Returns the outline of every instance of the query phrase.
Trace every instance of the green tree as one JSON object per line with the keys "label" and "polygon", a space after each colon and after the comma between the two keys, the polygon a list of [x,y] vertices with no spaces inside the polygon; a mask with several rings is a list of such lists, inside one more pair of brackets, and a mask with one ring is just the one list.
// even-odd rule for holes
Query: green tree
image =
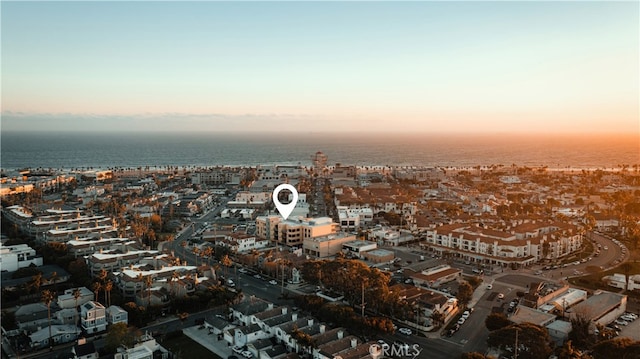
{"label": "green tree", "polygon": [[589,330],[590,330],[591,322],[587,315],[580,313],[576,313],[571,319],[572,329],[569,334],[568,338],[572,343],[576,347],[582,349],[586,349],[590,347],[592,341]]}
{"label": "green tree", "polygon": [[232,260],[231,259],[228,255],[224,255],[222,258],[221,263],[224,267],[224,275],[226,279],[228,270],[233,264]]}
{"label": "green tree", "polygon": [[431,315],[430,317],[437,328],[441,327],[445,320],[445,316],[440,312],[436,310],[434,310]]}
{"label": "green tree", "polygon": [[466,308],[471,299],[473,295],[473,289],[471,285],[466,281],[464,281],[459,284],[458,291],[456,295],[456,297],[458,300],[459,304]]}
{"label": "green tree", "polygon": [[105,344],[105,349],[110,353],[115,353],[118,347],[122,345],[126,347],[132,347],[134,342],[133,339],[133,335],[130,335],[128,327],[125,323],[117,323],[110,326],[107,333]]}
{"label": "green tree", "polygon": [[583,358],[583,357],[580,351],[573,347],[572,342],[573,341],[569,340],[564,343],[564,344],[558,353],[558,359],[579,359]]}
{"label": "green tree", "polygon": [[592,347],[592,354],[594,359],[624,358],[628,347],[631,347],[635,344],[633,340],[627,337],[621,337],[603,341],[596,344]]}
{"label": "green tree", "polygon": [[489,331],[493,331],[498,330],[513,324],[503,313],[490,313],[485,320],[485,325]]}
{"label": "green tree", "polygon": [[517,357],[521,359],[547,359],[552,353],[552,349],[550,345],[551,341],[548,333],[545,328],[529,323],[516,324],[491,332],[487,340],[487,344],[491,347],[505,351],[514,355],[517,349]]}

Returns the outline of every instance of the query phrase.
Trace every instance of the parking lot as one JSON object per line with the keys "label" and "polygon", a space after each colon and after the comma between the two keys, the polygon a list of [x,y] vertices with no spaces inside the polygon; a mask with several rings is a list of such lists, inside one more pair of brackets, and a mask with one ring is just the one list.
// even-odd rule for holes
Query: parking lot
{"label": "parking lot", "polygon": [[634,340],[640,340],[640,318],[631,322],[626,326],[620,326],[621,331],[620,332],[620,336],[623,337],[628,337]]}

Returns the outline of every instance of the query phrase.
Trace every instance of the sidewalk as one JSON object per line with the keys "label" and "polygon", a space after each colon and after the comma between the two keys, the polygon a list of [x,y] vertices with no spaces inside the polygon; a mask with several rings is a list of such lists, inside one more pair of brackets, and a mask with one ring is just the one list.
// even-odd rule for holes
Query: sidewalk
{"label": "sidewalk", "polygon": [[182,330],[183,334],[190,338],[209,350],[223,359],[227,359],[229,356],[233,355],[231,348],[228,344],[228,342],[223,339],[218,341],[218,336],[213,334],[209,334],[209,330],[205,329],[200,329],[199,330],[200,326],[193,326]]}

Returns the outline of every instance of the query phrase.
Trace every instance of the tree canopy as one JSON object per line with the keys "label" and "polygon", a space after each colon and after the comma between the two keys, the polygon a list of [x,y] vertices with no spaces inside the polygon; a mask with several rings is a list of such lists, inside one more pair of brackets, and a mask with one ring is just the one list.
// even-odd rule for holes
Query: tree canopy
{"label": "tree canopy", "polygon": [[[546,329],[530,323],[523,323],[519,324],[514,324],[491,332],[487,341],[489,347],[497,348],[512,354],[517,350],[518,358],[525,359],[546,359],[552,354],[551,341],[550,337]],[[517,348],[516,345],[516,334],[517,336]]]}
{"label": "tree canopy", "polygon": [[493,331],[504,328],[512,324],[512,322],[502,313],[490,313],[485,320],[485,325],[489,331]]}

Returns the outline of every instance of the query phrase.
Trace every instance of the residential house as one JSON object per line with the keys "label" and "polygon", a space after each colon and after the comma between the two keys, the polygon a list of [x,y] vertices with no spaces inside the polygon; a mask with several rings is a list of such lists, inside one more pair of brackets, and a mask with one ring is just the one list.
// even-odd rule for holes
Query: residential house
{"label": "residential house", "polygon": [[81,327],[85,333],[90,334],[105,331],[107,327],[106,310],[104,306],[100,302],[90,301],[80,306],[81,310],[80,321]]}
{"label": "residential house", "polygon": [[[85,287],[78,287],[65,290],[64,293],[58,296],[57,301],[58,306],[63,309],[68,308],[74,308],[81,305],[94,300],[94,292]],[[79,295],[77,299],[75,298],[74,293],[77,289]]]}
{"label": "residential house", "polygon": [[37,330],[29,335],[30,343],[31,347],[35,349],[44,348],[49,346],[49,339],[50,337],[53,345],[71,342],[77,339],[78,331],[76,325],[52,325],[50,330],[48,325],[41,329]]}
{"label": "residential house", "polygon": [[128,312],[122,308],[116,305],[111,305],[105,310],[108,325],[111,325],[119,323],[123,323],[128,325]]}
{"label": "residential house", "polygon": [[156,341],[150,334],[146,333],[139,338],[137,344],[132,348],[118,348],[118,352],[114,355],[114,359],[167,359],[171,356],[169,351],[156,342]]}
{"label": "residential house", "polygon": [[72,349],[73,359],[98,359],[99,357],[98,351],[96,349],[93,342],[87,342],[85,338],[78,340],[78,342]]}

